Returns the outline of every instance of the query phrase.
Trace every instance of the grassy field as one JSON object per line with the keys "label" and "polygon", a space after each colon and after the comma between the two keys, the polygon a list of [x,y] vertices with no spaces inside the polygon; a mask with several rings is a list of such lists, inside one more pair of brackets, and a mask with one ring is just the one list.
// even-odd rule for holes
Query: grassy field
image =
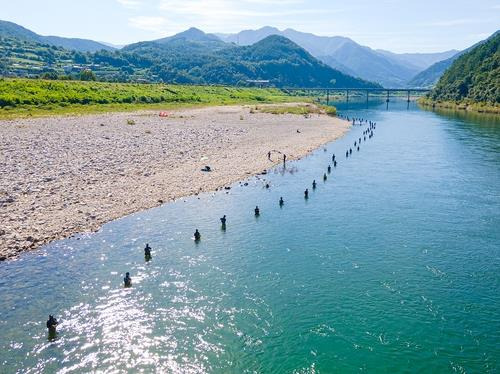
{"label": "grassy field", "polygon": [[280,105],[268,107],[260,107],[256,106],[254,110],[264,113],[279,114],[291,114],[304,115],[306,116],[312,114],[325,114],[333,116],[337,115],[336,114],[336,109],[335,107],[317,104],[313,105],[307,104],[295,106]]}
{"label": "grassy field", "polygon": [[216,105],[240,104],[278,103],[296,101],[298,97],[290,96],[277,89],[244,88],[215,86],[193,86],[154,84],[139,84],[67,81],[24,79],[0,79],[0,118],[11,118],[35,116],[70,114],[82,114],[115,111],[130,111],[144,109],[170,109],[181,107]]}
{"label": "grassy field", "polygon": [[495,105],[488,103],[475,102],[463,101],[459,102],[451,101],[435,101],[431,99],[427,98],[420,98],[418,101],[419,104],[426,107],[435,107],[444,109],[461,110],[481,113],[500,114],[500,105]]}

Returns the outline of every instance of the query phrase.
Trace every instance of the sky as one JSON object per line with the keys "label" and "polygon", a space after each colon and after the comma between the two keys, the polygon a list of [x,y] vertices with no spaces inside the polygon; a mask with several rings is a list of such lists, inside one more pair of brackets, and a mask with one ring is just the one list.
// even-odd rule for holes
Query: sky
{"label": "sky", "polygon": [[121,45],[169,36],[193,27],[212,33],[233,33],[246,29],[255,29],[265,26],[272,26],[282,29],[289,28],[325,36],[344,36],[374,49],[384,49],[399,53],[408,52],[437,52],[453,49],[462,50],[487,37],[500,28],[500,0],[341,0],[182,0],[79,0],[0,0],[0,19],[14,22],[40,34],[84,38]]}

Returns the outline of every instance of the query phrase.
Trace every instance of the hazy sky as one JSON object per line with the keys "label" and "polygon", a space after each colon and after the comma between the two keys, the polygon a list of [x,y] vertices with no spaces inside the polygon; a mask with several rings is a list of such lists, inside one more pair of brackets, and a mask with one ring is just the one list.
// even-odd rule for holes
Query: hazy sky
{"label": "hazy sky", "polygon": [[20,24],[40,34],[86,38],[118,44],[125,44],[142,40],[149,40],[171,35],[194,26],[206,32],[232,33],[245,29],[253,29],[268,25],[282,29],[287,28],[329,36],[339,35],[349,37],[359,43],[370,47],[391,50],[395,52],[431,52],[452,49],[463,49],[488,36],[500,27],[500,0],[341,0],[182,0],[87,0],[81,1],[59,0],[0,0],[0,18]]}

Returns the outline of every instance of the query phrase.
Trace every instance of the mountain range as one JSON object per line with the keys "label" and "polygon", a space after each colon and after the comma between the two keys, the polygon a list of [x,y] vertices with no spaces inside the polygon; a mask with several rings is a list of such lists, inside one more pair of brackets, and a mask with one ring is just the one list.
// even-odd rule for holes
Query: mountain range
{"label": "mountain range", "polygon": [[218,37],[193,28],[173,36],[153,41],[135,43],[119,50],[101,49],[95,52],[78,51],[48,44],[46,39],[41,40],[22,27],[12,30],[12,26],[8,24],[8,32],[0,33],[0,74],[8,76],[37,77],[52,79],[97,79],[106,81],[135,82],[162,82],[192,84],[215,84],[247,86],[252,81],[265,80],[278,87],[304,87],[309,86],[374,88],[380,85],[350,76],[328,66],[288,39],[280,36],[272,35],[250,46],[239,46],[221,41]]}
{"label": "mountain range", "polygon": [[374,50],[368,47],[360,45],[349,38],[338,36],[331,37],[319,36],[313,34],[300,32],[292,29],[281,30],[271,27],[264,27],[257,30],[245,30],[235,34],[217,34],[221,40],[239,45],[250,45],[270,35],[278,35],[283,36],[293,41],[313,55],[331,66],[347,74],[359,77],[366,80],[377,82],[386,87],[404,87],[416,75],[436,62],[446,59],[458,53],[458,51],[454,50],[438,53],[414,53],[398,54],[382,50]]}
{"label": "mountain range", "polygon": [[[337,86],[349,76],[360,79],[351,81],[364,85],[368,82],[374,82],[385,87],[429,87],[435,84],[439,78],[455,59],[459,57],[461,52],[454,50],[438,53],[410,53],[398,54],[384,50],[376,50],[363,46],[348,38],[339,36],[329,37],[300,32],[292,29],[281,30],[271,27],[264,27],[257,30],[245,30],[235,34],[206,34],[194,28],[170,37],[128,45],[118,49],[109,44],[86,39],[68,38],[53,36],[42,36],[12,22],[0,21],[0,36],[14,44],[13,40],[35,44],[55,46],[84,53],[95,53],[101,57],[95,59],[88,55],[85,60],[92,63],[99,61],[109,64],[110,56],[119,60],[130,60],[129,54],[139,54],[144,63],[152,65],[136,67],[126,63],[106,69],[105,79],[143,79],[150,80],[170,78],[193,83],[201,83],[214,82],[215,76],[211,75],[208,81],[203,76],[210,69],[221,70],[222,59],[235,58],[235,61],[225,61],[226,68],[234,70],[231,80],[227,75],[218,81],[234,82],[237,75],[242,80],[270,78],[276,84],[277,80],[256,66],[264,67],[265,63],[252,62],[252,69],[248,69],[249,62],[244,61],[249,55],[245,47],[251,47],[272,36],[279,36],[293,42],[296,47],[305,49],[309,54],[303,61],[302,69],[309,63],[313,63],[315,69],[324,70],[324,65],[331,67],[335,74],[330,71],[331,78],[327,83],[335,80]],[[311,82],[326,82],[316,77]],[[42,63],[37,69],[47,70]],[[170,68],[165,70],[166,61],[170,63]],[[98,69],[98,78],[104,77]],[[285,43],[281,43],[279,47],[285,47]],[[286,60],[286,55],[279,57]],[[31,50],[38,49],[32,45]],[[266,69],[272,68],[268,63]],[[4,60],[4,66],[9,63]]]}

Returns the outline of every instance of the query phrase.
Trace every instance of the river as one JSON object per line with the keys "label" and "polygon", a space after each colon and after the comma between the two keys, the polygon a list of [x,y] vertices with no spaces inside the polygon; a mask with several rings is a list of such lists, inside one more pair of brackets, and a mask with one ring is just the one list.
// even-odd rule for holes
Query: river
{"label": "river", "polygon": [[[233,189],[186,198],[106,224],[98,233],[81,235],[45,246],[40,250],[0,264],[0,373],[164,372],[271,373],[387,372],[492,373],[500,371],[500,117],[424,111],[413,103],[391,102],[387,111],[385,102],[338,104],[340,113],[378,122],[373,138],[362,141],[359,151],[352,145],[366,127],[355,126],[346,136],[303,159],[272,170],[266,175],[233,185]],[[48,341],[45,321],[50,313],[60,320],[57,339]],[[146,241],[153,249],[152,260],[145,263],[143,252]],[[333,152],[339,163],[323,182]],[[133,287],[122,288],[124,272],[131,272]],[[203,236],[198,245],[190,238],[197,227]],[[219,217],[227,215],[227,230],[221,230]],[[254,206],[259,205],[261,216],[254,217]],[[353,154],[346,159],[345,150],[353,147]],[[309,198],[304,200],[304,189],[309,187]],[[281,209],[277,201],[282,196],[285,202]],[[318,183],[314,191],[310,185],[314,178]]]}

